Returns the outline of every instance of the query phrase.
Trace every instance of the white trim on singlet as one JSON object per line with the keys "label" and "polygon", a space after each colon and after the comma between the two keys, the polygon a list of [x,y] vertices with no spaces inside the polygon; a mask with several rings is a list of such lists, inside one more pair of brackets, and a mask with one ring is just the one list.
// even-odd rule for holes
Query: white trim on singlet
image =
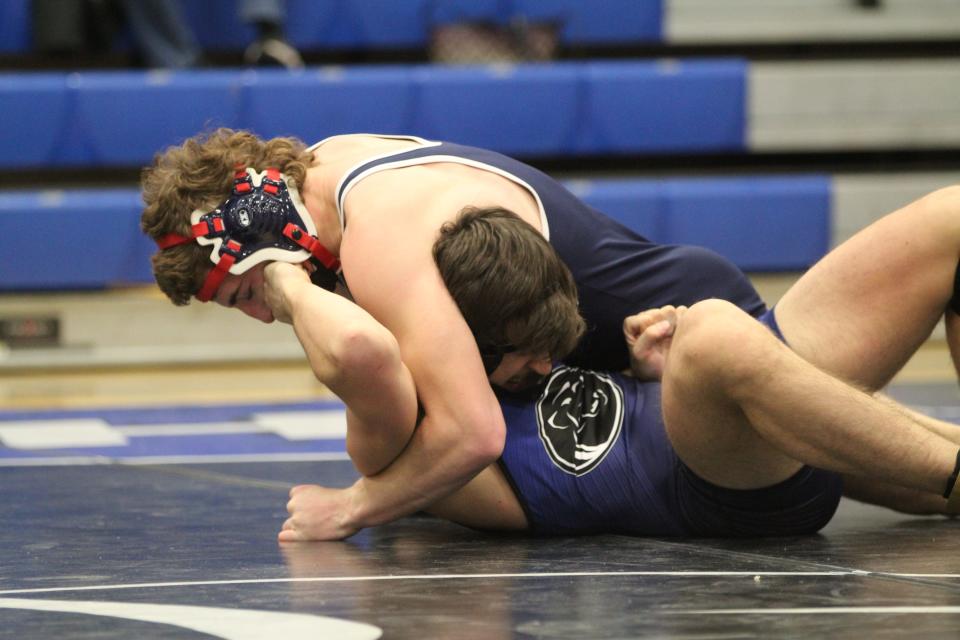
{"label": "white trim on singlet", "polygon": [[364,136],[376,138],[389,139],[409,140],[418,143],[422,145],[431,144],[431,141],[416,136],[408,135],[371,134],[367,133],[358,133],[356,134],[340,134],[328,137],[321,140],[308,147],[306,151],[314,151],[321,146],[331,140],[338,137],[355,136]]}
{"label": "white trim on singlet", "polygon": [[[378,164],[356,175],[347,183],[347,178],[360,167],[375,161],[410,152],[415,149],[407,149],[370,157],[358,163],[345,172],[337,185],[338,198],[336,204],[342,231],[345,227],[344,206],[346,195],[361,180],[380,171],[434,163],[451,163],[463,165],[487,171],[505,178],[527,190],[533,196],[538,208],[542,235],[549,241],[549,225],[543,204],[537,191],[522,179],[500,168],[481,162],[457,156],[438,154]],[[381,138],[410,140],[418,143],[422,148],[439,146],[443,143],[412,136],[362,134]],[[311,151],[330,139],[330,137],[310,147]]]}

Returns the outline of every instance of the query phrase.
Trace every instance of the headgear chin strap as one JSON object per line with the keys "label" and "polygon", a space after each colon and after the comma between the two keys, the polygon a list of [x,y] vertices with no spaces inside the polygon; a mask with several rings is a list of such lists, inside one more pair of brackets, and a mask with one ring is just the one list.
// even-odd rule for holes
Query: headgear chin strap
{"label": "headgear chin strap", "polygon": [[492,375],[500,365],[505,355],[516,352],[517,348],[512,345],[499,345],[478,343],[478,347],[482,362],[487,376]]}
{"label": "headgear chin strap", "polygon": [[205,302],[213,297],[228,272],[239,276],[256,265],[266,261],[282,261],[296,264],[309,260],[317,267],[311,277],[313,282],[331,291],[335,287],[341,262],[317,240],[315,226],[300,197],[295,184],[277,169],[272,167],[258,173],[255,169],[238,167],[234,175],[234,186],[230,197],[213,211],[194,210],[191,215],[192,238],[170,233],[156,241],[161,250],[196,240],[199,244],[212,246],[211,259],[215,266],[208,274],[196,298]]}

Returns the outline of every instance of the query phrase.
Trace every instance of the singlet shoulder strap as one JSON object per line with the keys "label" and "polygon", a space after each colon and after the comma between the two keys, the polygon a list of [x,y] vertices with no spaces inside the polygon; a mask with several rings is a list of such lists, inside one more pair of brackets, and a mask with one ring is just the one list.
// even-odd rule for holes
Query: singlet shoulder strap
{"label": "singlet shoulder strap", "polygon": [[392,152],[367,159],[348,170],[338,183],[336,204],[342,230],[345,226],[344,207],[345,200],[350,190],[364,178],[381,171],[430,163],[445,162],[469,166],[493,173],[505,178],[524,188],[533,198],[537,205],[543,235],[549,240],[549,225],[544,205],[539,193],[530,183],[498,163],[498,159],[505,161],[505,157],[487,150],[442,142],[430,141],[420,139],[423,145],[415,148]]}
{"label": "singlet shoulder strap", "polygon": [[[407,140],[424,144],[430,142],[423,138],[417,136],[407,135],[379,134],[361,133],[356,134],[348,134],[352,136],[364,136],[384,139],[399,140]],[[334,136],[329,136],[309,146],[307,150],[312,152],[331,140],[338,137],[341,137],[345,134],[339,134]]]}

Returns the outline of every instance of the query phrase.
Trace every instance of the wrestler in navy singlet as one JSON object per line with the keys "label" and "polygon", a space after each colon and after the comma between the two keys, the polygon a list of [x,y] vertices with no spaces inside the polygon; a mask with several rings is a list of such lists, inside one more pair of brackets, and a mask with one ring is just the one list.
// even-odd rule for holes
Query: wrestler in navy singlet
{"label": "wrestler in navy singlet", "polygon": [[588,331],[577,351],[566,360],[571,364],[597,370],[620,370],[629,366],[623,345],[622,322],[625,317],[642,310],[669,305],[689,305],[706,298],[720,298],[730,301],[755,317],[765,312],[765,305],[743,273],[729,261],[715,253],[699,247],[656,244],[585,204],[555,180],[528,165],[489,150],[402,136],[382,136],[419,142],[420,147],[375,158],[356,167],[343,178],[338,186],[337,201],[342,220],[343,204],[347,192],[366,176],[381,170],[438,162],[452,162],[487,170],[507,178],[527,189],[540,206],[544,233],[573,274],[579,292],[580,310],[587,322]]}
{"label": "wrestler in navy singlet", "polygon": [[729,537],[740,536],[796,535],[816,532],[828,522],[837,508],[843,489],[839,474],[806,467],[790,478],[772,487],[754,490],[723,489],[696,476],[676,455],[666,433],[660,410],[660,383],[644,383],[618,374],[610,375],[560,366],[549,377],[536,401],[500,394],[500,400],[506,423],[506,441],[500,464],[510,482],[535,532],[554,534],[616,532],[636,535]]}

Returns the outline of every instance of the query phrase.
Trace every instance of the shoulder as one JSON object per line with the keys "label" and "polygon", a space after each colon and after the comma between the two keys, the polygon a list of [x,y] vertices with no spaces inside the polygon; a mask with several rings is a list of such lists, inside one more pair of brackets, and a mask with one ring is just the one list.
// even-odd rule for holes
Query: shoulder
{"label": "shoulder", "polygon": [[354,299],[382,321],[401,313],[419,315],[422,311],[438,305],[439,299],[447,294],[433,259],[432,247],[441,223],[431,215],[388,206],[384,201],[349,219],[341,239],[340,256],[344,275]]}

